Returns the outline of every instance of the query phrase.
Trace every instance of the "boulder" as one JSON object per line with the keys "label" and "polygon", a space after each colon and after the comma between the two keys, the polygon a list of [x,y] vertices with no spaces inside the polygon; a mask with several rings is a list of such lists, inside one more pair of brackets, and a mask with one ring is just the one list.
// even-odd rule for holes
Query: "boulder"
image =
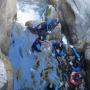
{"label": "boulder", "polygon": [[11,1],[13,0],[0,0],[0,47],[2,51],[6,54],[8,50],[9,42],[10,30],[12,26],[12,24],[16,15],[16,0]]}
{"label": "boulder", "polygon": [[9,58],[5,57],[0,51],[0,90],[12,90],[13,84],[13,72],[11,64],[8,59]]}

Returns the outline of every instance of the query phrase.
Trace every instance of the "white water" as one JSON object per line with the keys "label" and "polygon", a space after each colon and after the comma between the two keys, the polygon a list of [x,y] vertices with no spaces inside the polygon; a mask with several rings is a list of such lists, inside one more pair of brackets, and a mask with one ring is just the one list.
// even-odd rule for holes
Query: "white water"
{"label": "white water", "polygon": [[35,3],[34,5],[24,4],[22,9],[19,4],[20,3],[17,3],[17,22],[23,25],[25,25],[26,22],[30,20],[33,21],[34,20],[35,21],[36,20],[41,21],[42,20],[38,11],[34,10],[39,8]]}

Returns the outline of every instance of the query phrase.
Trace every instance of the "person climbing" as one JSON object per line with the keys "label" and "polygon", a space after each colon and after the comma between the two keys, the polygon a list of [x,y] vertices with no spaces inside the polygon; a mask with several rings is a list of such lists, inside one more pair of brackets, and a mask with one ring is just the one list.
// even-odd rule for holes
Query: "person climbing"
{"label": "person climbing", "polygon": [[31,49],[32,47],[32,52],[36,51],[37,52],[41,52],[41,45],[42,45],[40,40],[41,39],[37,38],[32,45]]}

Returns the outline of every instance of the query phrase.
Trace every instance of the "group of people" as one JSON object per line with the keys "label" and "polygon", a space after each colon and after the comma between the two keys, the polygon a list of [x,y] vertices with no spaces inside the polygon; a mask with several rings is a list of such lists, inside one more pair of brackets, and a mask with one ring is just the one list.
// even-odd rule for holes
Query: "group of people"
{"label": "group of people", "polygon": [[[62,74],[62,81],[67,82],[68,82],[68,86],[69,84],[68,89],[70,87],[72,87],[69,89],[68,90],[75,90],[74,89],[77,88],[77,90],[85,90],[85,76],[84,67],[84,63],[82,63],[83,60],[81,58],[75,47],[71,45],[68,46],[68,51],[63,44],[63,42],[57,42],[53,44],[53,50],[52,48],[54,55],[53,56],[55,57],[59,64],[59,71],[60,69],[62,73],[59,74]],[[63,89],[66,90],[67,89]],[[72,88],[74,88],[72,89],[71,88]]]}
{"label": "group of people", "polygon": [[[62,73],[61,72],[62,76],[62,80],[64,83],[62,86],[63,88],[65,85],[65,80],[66,82],[67,80],[68,84],[67,88],[71,88],[69,87],[74,88],[72,89],[73,90],[76,88],[78,90],[85,90],[85,78],[84,65],[82,64],[85,64],[81,62],[83,62],[83,60],[80,55],[77,51],[75,47],[74,46],[67,43],[67,46],[66,44],[63,40],[63,36],[62,34],[62,39],[59,41],[52,42],[52,45],[51,56],[57,60],[58,64],[59,71],[60,69]],[[41,46],[42,48],[42,42],[43,42],[48,38],[46,38],[48,34],[51,34],[56,26],[61,22],[58,20],[52,19],[47,20],[46,22],[42,23],[36,28],[35,28],[37,31],[38,37],[34,42],[32,45],[32,52],[42,52]],[[69,90],[71,89],[66,89]],[[63,89],[65,90],[67,90],[65,89]]]}

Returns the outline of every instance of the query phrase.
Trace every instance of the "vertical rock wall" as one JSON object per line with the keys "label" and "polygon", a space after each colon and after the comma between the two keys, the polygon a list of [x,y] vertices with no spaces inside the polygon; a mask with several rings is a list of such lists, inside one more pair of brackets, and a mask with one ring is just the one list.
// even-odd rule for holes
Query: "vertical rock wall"
{"label": "vertical rock wall", "polygon": [[89,46],[90,41],[89,38],[90,38],[88,34],[90,30],[90,22],[89,24],[90,18],[90,10],[89,5],[90,7],[90,1],[88,0],[77,0],[79,1],[75,0],[57,0],[56,7],[57,5],[57,9],[59,13],[59,16],[64,24],[66,23],[67,26],[63,26],[66,27],[68,26],[68,29],[70,29],[65,31],[67,32],[69,31],[70,33],[69,34],[73,44],[76,44],[77,48],[82,49],[82,51],[84,47],[87,43]]}
{"label": "vertical rock wall", "polygon": [[9,43],[9,35],[12,24],[13,23],[16,12],[16,0],[0,0],[0,47],[2,51],[6,54],[8,49]]}
{"label": "vertical rock wall", "polygon": [[8,58],[4,56],[1,52],[1,51],[5,54],[7,55],[9,44],[9,40],[10,32],[12,25],[13,22],[16,14],[16,0],[0,0],[0,90],[12,90],[13,84],[13,73],[11,65],[8,59],[6,59]]}
{"label": "vertical rock wall", "polygon": [[4,56],[1,52],[0,50],[0,90],[13,90],[13,72],[11,64],[7,58],[7,57]]}

